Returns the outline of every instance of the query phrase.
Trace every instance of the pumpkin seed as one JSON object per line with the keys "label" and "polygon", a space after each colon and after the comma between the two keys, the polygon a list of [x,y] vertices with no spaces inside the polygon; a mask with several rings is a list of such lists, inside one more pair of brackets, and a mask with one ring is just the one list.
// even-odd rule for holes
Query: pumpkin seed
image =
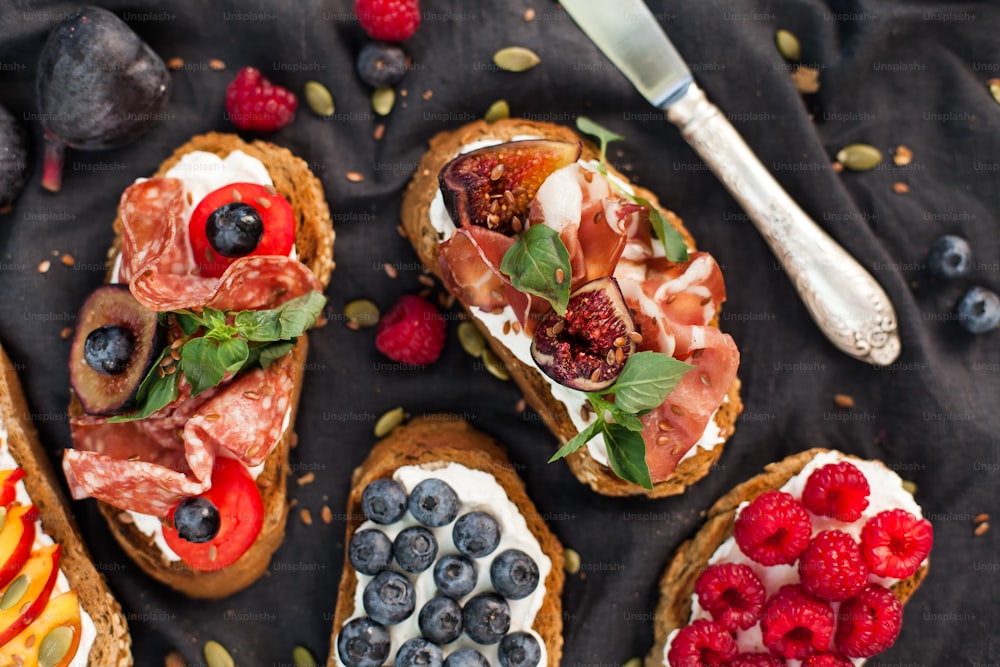
{"label": "pumpkin seed", "polygon": [[322,84],[316,81],[308,81],[305,85],[304,90],[307,103],[310,109],[317,115],[325,118],[331,116],[335,110],[334,100],[328,89]]}
{"label": "pumpkin seed", "polygon": [[882,162],[882,153],[876,148],[867,144],[857,143],[846,146],[837,153],[837,161],[841,163],[845,167],[853,171],[866,171],[872,169]]}
{"label": "pumpkin seed", "polygon": [[916,495],[917,487],[914,481],[908,480],[903,480],[902,485],[903,489],[912,495]]}
{"label": "pumpkin seed", "polygon": [[539,64],[541,61],[538,55],[528,48],[517,46],[502,48],[494,54],[493,59],[494,63],[502,70],[513,72],[521,72],[532,68]]}
{"label": "pumpkin seed", "polygon": [[380,311],[377,305],[372,301],[365,299],[359,299],[350,302],[345,305],[343,313],[348,322],[352,323],[360,327],[370,327],[378,324],[380,317]]}
{"label": "pumpkin seed", "polygon": [[485,113],[484,120],[489,123],[492,123],[498,120],[510,118],[510,108],[508,103],[505,99],[501,99],[494,102]]}
{"label": "pumpkin seed", "polygon": [[488,372],[495,377],[501,380],[506,381],[510,379],[509,373],[497,355],[490,348],[484,348],[482,355],[482,359],[485,367]]}
{"label": "pumpkin seed", "polygon": [[374,430],[375,437],[382,438],[386,436],[396,427],[403,423],[405,416],[404,408],[400,406],[390,410],[383,414],[377,421]]}
{"label": "pumpkin seed", "polygon": [[382,116],[388,115],[391,111],[393,107],[395,99],[395,91],[390,87],[380,87],[375,89],[372,95],[371,102],[373,110],[378,114]]}
{"label": "pumpkin seed", "polygon": [[17,605],[26,592],[31,582],[31,577],[26,574],[21,574],[9,585],[0,600],[0,610],[8,610]]}
{"label": "pumpkin seed", "polygon": [[578,552],[570,548],[564,548],[564,570],[569,574],[574,575],[578,573],[580,569],[581,560]]}
{"label": "pumpkin seed", "polygon": [[57,664],[65,657],[71,646],[74,634],[73,628],[66,626],[59,626],[48,632],[39,645],[38,661],[39,667],[52,667]]}
{"label": "pumpkin seed", "polygon": [[1000,103],[1000,78],[993,78],[987,82],[992,96],[997,103]]}
{"label": "pumpkin seed", "polygon": [[296,667],[317,667],[318,663],[309,650],[302,646],[296,646],[293,650],[293,660]]}
{"label": "pumpkin seed", "polygon": [[786,61],[791,62],[795,62],[799,61],[801,54],[801,49],[799,41],[793,33],[784,29],[779,29],[775,35],[775,41],[779,52]]}
{"label": "pumpkin seed", "polygon": [[642,667],[643,663],[643,659],[640,657],[633,657],[624,663],[623,667]]}
{"label": "pumpkin seed", "polygon": [[4,507],[0,507],[0,530],[2,530],[5,525],[7,517],[7,509]]}
{"label": "pumpkin seed", "polygon": [[210,640],[205,645],[203,650],[205,659],[208,667],[235,667],[235,663],[232,657],[226,649],[218,641]]}
{"label": "pumpkin seed", "polygon": [[458,327],[458,335],[459,341],[464,351],[475,358],[481,357],[486,346],[486,342],[483,336],[472,322],[468,321],[462,321]]}

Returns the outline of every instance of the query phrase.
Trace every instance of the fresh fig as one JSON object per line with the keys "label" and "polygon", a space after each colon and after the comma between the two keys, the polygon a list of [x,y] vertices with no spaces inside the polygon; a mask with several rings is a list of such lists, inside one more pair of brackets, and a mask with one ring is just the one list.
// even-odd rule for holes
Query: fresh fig
{"label": "fresh fig", "polygon": [[28,139],[23,127],[11,113],[0,104],[0,214],[9,212],[23,189],[28,175]]}
{"label": "fresh fig", "polygon": [[147,131],[160,115],[169,97],[171,82],[165,63],[127,24],[110,11],[96,7],[84,7],[71,13],[52,30],[42,50],[38,66],[37,97],[45,131],[45,153],[42,183],[47,190],[58,191],[60,187],[64,145],[83,150],[96,150],[120,147],[134,141]]}
{"label": "fresh fig", "polygon": [[96,415],[108,415],[126,412],[133,407],[136,392],[154,360],[158,358],[163,347],[166,334],[158,322],[157,314],[138,303],[124,284],[113,284],[100,287],[92,293],[84,303],[77,318],[77,326],[70,354],[70,376],[72,387],[86,413]]}
{"label": "fresh fig", "polygon": [[537,325],[532,339],[531,352],[534,361],[543,372],[557,382],[570,388],[591,392],[606,389],[613,384],[621,373],[629,356],[635,352],[635,323],[616,280],[609,276],[587,282],[572,293],[564,317],[552,310],[548,311]]}
{"label": "fresh fig", "polygon": [[505,234],[518,233],[539,187],[551,173],[576,161],[580,155],[582,144],[548,140],[523,140],[504,143],[475,150],[459,155],[444,166],[439,174],[439,183],[446,207],[456,226],[480,225]]}

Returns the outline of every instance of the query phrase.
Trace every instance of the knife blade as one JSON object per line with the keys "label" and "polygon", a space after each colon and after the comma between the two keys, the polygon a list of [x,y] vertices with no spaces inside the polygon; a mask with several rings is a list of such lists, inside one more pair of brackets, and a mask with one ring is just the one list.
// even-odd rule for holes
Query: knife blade
{"label": "knife blade", "polygon": [[683,59],[642,0],[561,0],[561,5],[602,52],[653,106],[661,109],[741,205],[776,255],[818,327],[837,348],[854,358],[879,366],[889,365],[899,357],[901,346],[894,307],[880,284],[857,261],[807,215],[782,188],[718,108],[706,98]]}

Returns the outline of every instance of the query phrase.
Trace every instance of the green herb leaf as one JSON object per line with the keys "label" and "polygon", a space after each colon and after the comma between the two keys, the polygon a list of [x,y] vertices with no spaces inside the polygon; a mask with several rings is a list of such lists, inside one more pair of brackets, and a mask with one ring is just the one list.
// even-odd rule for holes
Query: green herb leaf
{"label": "green herb leaf", "polygon": [[612,415],[615,423],[619,424],[631,431],[638,432],[642,432],[645,426],[639,418],[639,415],[618,409],[612,409]]}
{"label": "green herb leaf", "polygon": [[219,355],[219,346],[217,342],[203,337],[188,340],[181,349],[181,355],[180,366],[186,378],[192,387],[191,395],[195,396],[206,390],[219,384],[225,376],[226,368]]}
{"label": "green herb leaf", "polygon": [[163,350],[137,389],[136,402],[140,407],[136,412],[110,417],[108,421],[114,423],[127,422],[145,418],[176,400],[178,396],[178,387],[180,374],[176,372],[170,375],[160,375],[161,361],[169,355],[170,347]]}
{"label": "green herb leaf", "polygon": [[615,383],[609,390],[614,393],[616,409],[626,412],[635,413],[655,409],[663,403],[667,396],[693,366],[677,360],[666,354],[649,351],[635,353],[627,360],[624,368]]}
{"label": "green herb leaf", "polygon": [[510,277],[512,285],[521,292],[526,292],[546,299],[560,315],[565,313],[569,298],[571,278],[571,268],[568,250],[555,230],[544,225],[532,225],[505,253],[499,270]]}
{"label": "green herb leaf", "polygon": [[588,118],[583,116],[578,116],[576,120],[576,127],[582,133],[596,137],[600,143],[600,162],[602,165],[606,163],[606,149],[608,144],[615,141],[621,141],[626,138],[605,128]]}
{"label": "green herb leaf", "polygon": [[663,243],[667,259],[674,262],[686,262],[689,258],[686,243],[682,234],[666,221],[658,209],[648,199],[632,195],[629,197],[636,203],[649,209],[650,222],[655,234]]}
{"label": "green herb leaf", "polygon": [[297,340],[275,342],[259,348],[258,361],[260,367],[266,369],[277,360],[292,350],[297,342]]}
{"label": "green herb leaf", "polygon": [[326,298],[319,292],[315,290],[291,300],[274,309],[241,311],[234,316],[234,325],[239,334],[251,341],[262,342],[271,342],[296,338],[314,325],[326,303]]}
{"label": "green herb leaf", "polygon": [[565,457],[583,447],[594,437],[601,432],[601,430],[604,425],[603,418],[597,420],[586,427],[583,431],[579,433],[556,452],[548,461],[550,463]]}
{"label": "green herb leaf", "polygon": [[618,424],[604,424],[603,433],[610,464],[613,471],[624,480],[638,484],[647,489],[652,489],[652,484],[645,458],[646,448],[641,434],[630,430]]}
{"label": "green herb leaf", "polygon": [[217,357],[219,362],[226,372],[233,374],[237,372],[243,367],[249,356],[249,348],[246,340],[235,337],[219,342],[217,349]]}

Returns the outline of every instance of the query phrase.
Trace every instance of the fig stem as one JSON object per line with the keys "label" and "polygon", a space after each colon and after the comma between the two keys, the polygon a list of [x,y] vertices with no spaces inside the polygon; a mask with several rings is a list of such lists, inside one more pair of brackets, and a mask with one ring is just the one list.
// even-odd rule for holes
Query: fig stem
{"label": "fig stem", "polygon": [[44,188],[51,192],[58,192],[61,188],[65,146],[57,136],[49,130],[44,131],[44,150],[42,179],[41,183]]}

